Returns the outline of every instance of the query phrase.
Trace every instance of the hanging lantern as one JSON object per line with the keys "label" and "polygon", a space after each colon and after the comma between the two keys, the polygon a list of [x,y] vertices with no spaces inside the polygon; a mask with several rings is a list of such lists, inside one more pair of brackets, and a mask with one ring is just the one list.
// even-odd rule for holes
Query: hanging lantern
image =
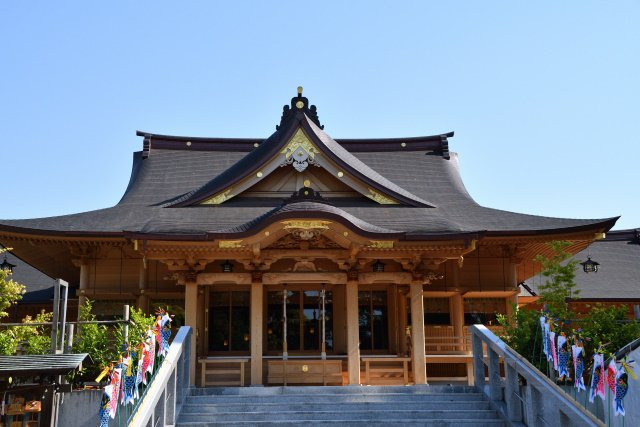
{"label": "hanging lantern", "polygon": [[13,272],[13,268],[17,265],[15,265],[7,261],[7,259],[6,254],[2,263],[0,263],[0,269],[3,270],[8,270],[9,272]]}
{"label": "hanging lantern", "polygon": [[225,262],[221,264],[221,266],[222,272],[227,273],[229,273],[233,271],[233,264],[228,260],[225,261]]}
{"label": "hanging lantern", "polygon": [[597,272],[598,270],[599,263],[592,260],[591,261],[590,255],[587,260],[587,261],[580,263],[583,267],[583,271],[586,273]]}
{"label": "hanging lantern", "polygon": [[377,273],[384,272],[385,266],[386,265],[378,260],[372,265],[372,271]]}

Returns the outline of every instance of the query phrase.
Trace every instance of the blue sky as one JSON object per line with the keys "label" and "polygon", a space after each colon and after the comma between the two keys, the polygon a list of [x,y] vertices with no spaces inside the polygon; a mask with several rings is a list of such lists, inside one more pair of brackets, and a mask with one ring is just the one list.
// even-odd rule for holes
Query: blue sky
{"label": "blue sky", "polygon": [[73,2],[0,2],[0,129],[5,193],[0,218],[18,218],[60,215],[111,206],[118,201],[128,183],[132,154],[143,146],[135,130],[191,136],[265,137],[274,131],[282,109],[301,84],[329,133],[335,137],[402,137],[456,131],[449,145],[459,156],[467,189],[482,205],[526,213],[562,217],[595,218],[622,215],[616,228],[640,227],[640,140],[640,2],[534,2],[312,2],[160,2]]}

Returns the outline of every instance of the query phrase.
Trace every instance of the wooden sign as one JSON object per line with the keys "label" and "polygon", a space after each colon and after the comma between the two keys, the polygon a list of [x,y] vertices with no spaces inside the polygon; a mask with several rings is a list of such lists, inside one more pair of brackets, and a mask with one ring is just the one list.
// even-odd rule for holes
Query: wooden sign
{"label": "wooden sign", "polygon": [[41,401],[37,401],[33,400],[35,401],[30,401],[26,402],[24,409],[25,412],[40,412],[41,410]]}

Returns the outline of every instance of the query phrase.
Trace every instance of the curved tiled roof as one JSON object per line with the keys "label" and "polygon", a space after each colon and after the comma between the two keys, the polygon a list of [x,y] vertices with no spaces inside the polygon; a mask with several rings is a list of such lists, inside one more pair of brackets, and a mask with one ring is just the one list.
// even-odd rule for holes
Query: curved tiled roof
{"label": "curved tiled roof", "polygon": [[[131,179],[122,199],[113,207],[82,213],[47,218],[0,220],[0,229],[19,233],[94,236],[125,236],[133,233],[182,238],[202,238],[241,231],[245,225],[269,215],[300,214],[319,217],[335,215],[367,232],[384,234],[390,232],[402,233],[405,238],[466,233],[482,233],[486,235],[548,233],[584,230],[605,231],[612,227],[617,218],[593,219],[577,219],[536,216],[483,207],[475,202],[465,188],[460,174],[457,154],[451,153],[449,158],[432,149],[416,149],[415,144],[445,140],[452,134],[407,139],[406,147],[399,146],[398,139],[383,140],[384,150],[362,148],[369,140],[356,140],[360,148],[351,152],[347,146],[327,135],[315,121],[300,113],[289,113],[289,122],[284,121],[279,130],[248,153],[246,149],[210,150],[197,149],[195,140],[191,146],[195,149],[153,148],[134,153]],[[307,133],[331,156],[348,160],[352,173],[386,189],[407,203],[403,205],[379,205],[367,199],[332,199],[332,206],[314,204],[300,205],[292,212],[292,206],[281,207],[282,199],[234,198],[221,205],[177,207],[163,205],[196,200],[209,194],[223,184],[230,182],[264,159],[275,155],[286,137],[301,124]],[[253,140],[223,140],[214,138],[201,144],[246,144]],[[395,145],[395,151],[387,151]]]}

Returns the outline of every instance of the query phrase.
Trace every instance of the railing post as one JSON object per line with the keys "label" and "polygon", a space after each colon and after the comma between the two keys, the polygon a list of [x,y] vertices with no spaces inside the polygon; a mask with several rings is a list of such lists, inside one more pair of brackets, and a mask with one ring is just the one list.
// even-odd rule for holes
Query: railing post
{"label": "railing post", "polygon": [[510,421],[522,421],[522,407],[519,397],[519,386],[518,375],[515,366],[511,366],[505,359],[504,367],[505,371],[505,395],[504,397],[507,409],[507,416]]}
{"label": "railing post", "polygon": [[496,401],[502,401],[502,395],[500,375],[499,356],[488,344],[487,348],[488,356],[489,367],[488,365],[489,381],[489,395],[491,400]]}
{"label": "railing post", "polygon": [[473,357],[474,379],[474,385],[482,390],[485,384],[484,365],[484,361],[483,346],[481,338],[477,334],[474,326],[472,326],[472,349]]}
{"label": "railing post", "polygon": [[174,425],[176,421],[176,404],[177,380],[177,374],[179,366],[176,366],[173,371],[168,381],[165,393],[166,400],[165,419],[165,425]]}

